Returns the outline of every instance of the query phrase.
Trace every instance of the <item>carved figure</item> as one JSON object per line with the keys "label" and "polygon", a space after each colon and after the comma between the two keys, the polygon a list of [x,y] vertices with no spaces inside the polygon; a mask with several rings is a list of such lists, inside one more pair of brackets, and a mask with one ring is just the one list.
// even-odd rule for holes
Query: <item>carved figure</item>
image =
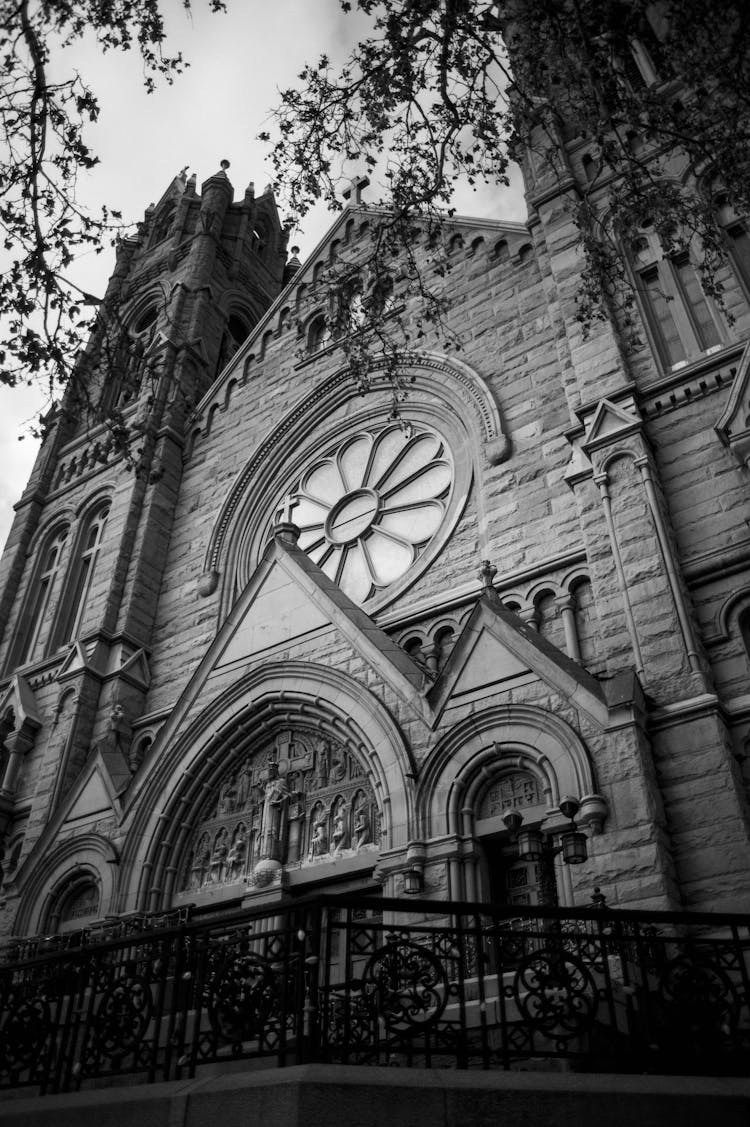
{"label": "carved figure", "polygon": [[235,784],[234,776],[231,776],[222,786],[219,797],[218,812],[224,814],[233,812],[236,807],[237,790]]}
{"label": "carved figure", "polygon": [[331,837],[332,847],[332,851],[335,855],[339,853],[348,846],[348,836],[346,826],[346,807],[342,804],[337,807],[333,821],[333,829]]}
{"label": "carved figure", "polygon": [[247,844],[244,827],[240,826],[236,831],[233,843],[227,857],[227,878],[231,880],[235,879],[241,875],[245,859]]}
{"label": "carved figure", "polygon": [[237,809],[244,809],[250,797],[252,781],[252,771],[249,762],[245,761],[241,768],[237,777],[237,794],[236,799]]}
{"label": "carved figure", "polygon": [[325,741],[321,741],[318,746],[316,752],[316,771],[314,783],[316,788],[321,789],[327,787],[330,764],[330,750],[328,745]]}
{"label": "carved figure", "polygon": [[353,828],[353,842],[355,850],[359,850],[363,845],[369,842],[370,838],[370,828],[366,802],[363,801],[357,808],[355,812]]}
{"label": "carved figure", "polygon": [[305,807],[305,796],[303,791],[295,790],[290,793],[287,811],[288,825],[287,863],[292,864],[299,861],[302,847]]}
{"label": "carved figure", "polygon": [[248,874],[268,874],[304,861],[317,863],[349,852],[370,848],[379,836],[374,796],[365,771],[338,741],[308,728],[285,731],[253,753],[247,753],[220,776],[194,830],[184,859],[182,892],[242,880]]}
{"label": "carved figure", "polygon": [[105,748],[121,750],[125,754],[129,742],[130,726],[122,706],[116,702],[111,711],[107,725],[107,733],[103,742]]}
{"label": "carved figure", "polygon": [[222,830],[216,840],[211,858],[209,878],[211,883],[220,883],[224,878],[226,871],[226,863],[228,851],[226,830]]}
{"label": "carved figure", "polygon": [[289,797],[287,783],[284,777],[279,774],[279,769],[276,763],[271,763],[268,769],[268,779],[266,783],[261,827],[262,839],[262,856],[267,857],[273,857],[278,860],[282,859],[280,855],[283,851],[283,836],[285,807]]}
{"label": "carved figure", "polygon": [[191,889],[196,890],[200,888],[204,882],[209,872],[211,859],[211,851],[208,837],[204,836],[199,843],[195,853],[191,868],[190,885]]}
{"label": "carved figure", "polygon": [[309,855],[309,860],[325,854],[328,848],[328,839],[325,815],[323,815],[314,822],[313,832],[311,840]]}
{"label": "carved figure", "polygon": [[346,770],[346,763],[342,752],[340,759],[336,759],[332,764],[330,769],[329,782],[331,784],[340,782],[345,778]]}

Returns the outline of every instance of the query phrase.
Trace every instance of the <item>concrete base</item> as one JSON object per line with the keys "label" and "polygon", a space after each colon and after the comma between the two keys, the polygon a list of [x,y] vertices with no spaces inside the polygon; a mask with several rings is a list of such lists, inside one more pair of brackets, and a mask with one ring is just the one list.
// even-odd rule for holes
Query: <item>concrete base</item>
{"label": "concrete base", "polygon": [[467,1072],[318,1065],[303,1066],[114,1090],[100,1090],[14,1100],[0,1108],[0,1127],[78,1127],[90,1116],[96,1127],[242,1127],[319,1127],[352,1123],[359,1127],[493,1127],[502,1122],[518,1127],[656,1127],[746,1127],[750,1121],[750,1080],[726,1078]]}

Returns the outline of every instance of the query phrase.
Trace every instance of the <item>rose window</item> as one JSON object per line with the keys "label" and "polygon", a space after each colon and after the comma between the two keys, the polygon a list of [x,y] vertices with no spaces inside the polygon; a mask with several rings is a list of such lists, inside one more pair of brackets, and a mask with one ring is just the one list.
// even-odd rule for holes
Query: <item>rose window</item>
{"label": "rose window", "polygon": [[299,544],[322,570],[355,602],[362,603],[405,574],[423,552],[443,522],[453,482],[453,464],[442,438],[432,431],[394,425],[378,432],[359,433],[338,444],[328,456],[317,461],[302,475],[286,500],[286,513],[301,530]]}

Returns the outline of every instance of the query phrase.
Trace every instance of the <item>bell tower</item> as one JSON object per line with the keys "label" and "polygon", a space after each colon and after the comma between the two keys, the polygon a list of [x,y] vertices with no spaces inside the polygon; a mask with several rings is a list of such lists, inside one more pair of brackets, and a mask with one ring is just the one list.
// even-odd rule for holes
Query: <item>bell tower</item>
{"label": "bell tower", "polygon": [[22,714],[34,717],[22,756],[11,754],[5,738],[0,763],[1,830],[18,864],[95,747],[111,757],[114,774],[132,771],[138,756],[129,745],[129,723],[140,712],[149,681],[149,650],[152,625],[182,472],[185,420],[283,287],[287,241],[270,188],[256,198],[252,183],[236,203],[224,160],[219,171],[197,189],[195,176],[177,175],[158,202],[148,208],[135,236],[123,240],[94,328],[61,404],[48,418],[47,431],[28,484],[16,508],[16,516],[0,566],[0,731],[17,731]]}

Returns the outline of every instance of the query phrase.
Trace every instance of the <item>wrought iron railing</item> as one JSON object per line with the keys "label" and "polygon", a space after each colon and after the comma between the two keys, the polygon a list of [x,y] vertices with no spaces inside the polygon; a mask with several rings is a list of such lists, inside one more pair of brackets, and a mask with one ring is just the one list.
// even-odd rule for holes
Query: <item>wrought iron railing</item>
{"label": "wrought iron railing", "polygon": [[42,1092],[65,1091],[128,1076],[143,1082],[194,1077],[204,1065],[220,1069],[242,1059],[276,1066],[315,1061],[362,1064],[499,1069],[555,1066],[590,1071],[636,1071],[746,1075],[750,1070],[750,917],[622,911],[502,908],[479,904],[394,900],[349,895],[321,897],[207,921],[141,920],[113,938],[83,935],[59,950],[35,953],[0,966],[0,1088],[31,1086]]}

